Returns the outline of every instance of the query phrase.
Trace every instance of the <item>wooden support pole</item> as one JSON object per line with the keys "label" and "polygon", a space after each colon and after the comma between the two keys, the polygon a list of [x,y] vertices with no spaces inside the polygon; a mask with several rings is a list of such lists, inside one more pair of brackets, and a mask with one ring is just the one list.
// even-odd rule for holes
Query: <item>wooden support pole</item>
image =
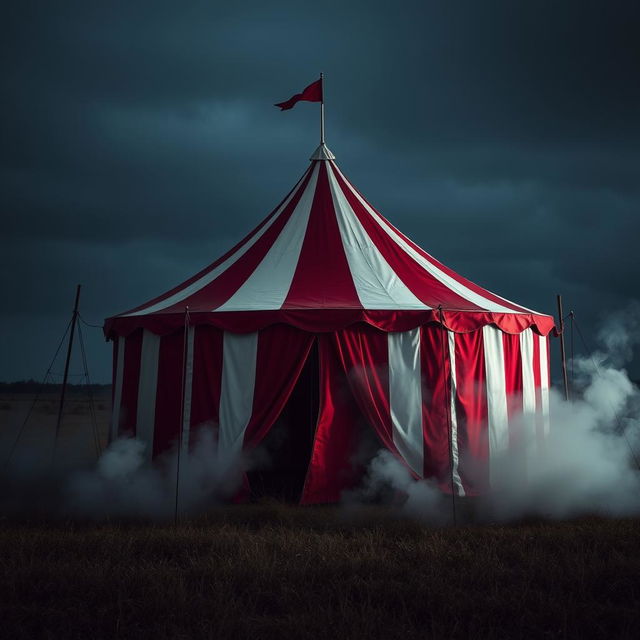
{"label": "wooden support pole", "polygon": [[64,371],[58,414],[56,424],[54,447],[54,458],[57,445],[58,439],[63,413],[68,377],[69,368],[74,338],[75,328],[77,320],[81,286],[79,283],[77,286],[72,318],[71,323],[70,334]]}
{"label": "wooden support pole", "polygon": [[562,369],[564,392],[565,400],[570,401],[566,361],[565,343],[564,334],[564,324],[562,302],[562,296],[557,293],[558,317],[559,315],[558,324],[558,329],[560,340],[561,361]]}

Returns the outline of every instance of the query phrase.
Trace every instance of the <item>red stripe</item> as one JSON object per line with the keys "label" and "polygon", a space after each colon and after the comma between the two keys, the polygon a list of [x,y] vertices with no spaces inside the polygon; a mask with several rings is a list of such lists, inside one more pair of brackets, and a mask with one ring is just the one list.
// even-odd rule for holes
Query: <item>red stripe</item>
{"label": "red stripe", "polygon": [[184,345],[184,330],[161,338],[159,351],[154,433],[153,444],[153,458],[169,450],[177,439],[180,431],[181,417],[182,385],[182,375],[184,367],[183,357]]}
{"label": "red stripe", "polygon": [[[367,201],[357,189],[349,182],[349,186],[356,191],[360,196],[376,214],[386,222],[389,228],[395,235],[403,240],[425,259],[449,276],[472,291],[485,298],[512,310],[519,312],[531,313],[518,305],[513,304],[473,283],[455,272],[438,261],[412,241],[395,227]],[[453,309],[461,308],[468,309],[479,309],[479,308],[463,298],[465,307],[458,307],[447,304],[447,307]],[[404,260],[409,260],[412,264],[411,269],[412,273],[416,267],[415,261],[401,249],[400,250],[404,255]],[[337,166],[333,161],[331,163],[335,174],[339,177]],[[447,287],[443,285],[452,296],[459,297]],[[345,194],[349,194],[350,190],[346,185],[343,188]],[[412,290],[415,295],[420,297],[417,292]],[[410,283],[403,280],[410,288]],[[367,216],[371,215],[365,210]],[[363,206],[358,202],[359,207]],[[378,225],[374,220],[373,224]],[[344,180],[340,182],[344,185]],[[418,264],[418,268],[423,269]],[[427,304],[430,302],[423,301]]]}
{"label": "red stripe", "polygon": [[117,431],[117,435],[122,435],[135,436],[136,432],[137,407],[141,357],[142,337],[143,331],[140,329],[126,338],[125,347],[120,417]]}
{"label": "red stripe", "polygon": [[261,331],[258,337],[256,360],[256,377],[254,386],[253,411],[244,435],[244,447],[253,448],[261,441],[271,428],[287,402],[304,366],[314,339],[313,335],[285,325],[275,325]]}
{"label": "red stripe", "polygon": [[339,330],[333,334],[338,356],[359,409],[367,421],[378,435],[385,447],[398,455],[393,439],[390,409],[388,368],[389,368],[387,334],[365,325]]}
{"label": "red stripe", "polygon": [[[112,359],[113,357],[112,376],[111,403],[112,411],[115,406],[116,387],[117,387],[116,381],[118,366],[118,348],[120,340],[125,340],[125,337],[119,337],[113,340]],[[112,432],[112,427],[109,428],[107,441],[109,445],[113,438],[117,438],[118,434],[118,423]],[[112,420],[119,421],[119,416],[112,415]]]}
{"label": "red stripe", "polygon": [[456,411],[458,430],[459,454],[460,461],[459,468],[460,477],[467,495],[476,495],[486,492],[489,487],[489,448],[487,427],[488,421],[488,410],[486,394],[486,376],[484,360],[483,332],[480,330],[472,333],[455,335],[456,391]]}
{"label": "red stripe", "polygon": [[215,309],[231,298],[250,276],[266,255],[294,212],[309,182],[311,175],[311,170],[306,175],[300,187],[283,212],[271,226],[242,257],[224,271],[214,280],[190,296],[166,309],[154,312],[160,314],[182,312],[185,306],[189,306],[190,312],[207,311]]}
{"label": "red stripe", "polygon": [[454,292],[416,263],[380,226],[366,210],[337,171],[332,169],[345,196],[356,216],[371,240],[400,279],[420,301],[429,306],[435,308],[441,305],[448,307],[480,310],[480,308]]}
{"label": "red stripe", "polygon": [[222,256],[190,278],[163,294],[139,306],[117,315],[126,315],[140,311],[172,296],[195,282],[217,267],[233,255],[255,236],[273,217],[288,198],[308,176],[310,169],[307,169],[303,175],[293,188],[263,221],[239,242]]}
{"label": "red stripe", "polygon": [[449,439],[450,423],[449,419],[450,405],[450,362],[448,354],[448,336],[439,326],[430,325],[421,328],[421,348],[422,402],[424,445],[424,478],[436,478],[442,489],[450,493],[450,452]]}
{"label": "red stripe", "polygon": [[326,162],[319,162],[319,174],[306,233],[292,283],[282,308],[286,309],[299,308],[362,308],[355,287],[342,242],[328,180]]}
{"label": "red stripe", "polygon": [[522,415],[523,407],[523,401],[522,396],[523,392],[522,359],[520,348],[520,336],[502,333],[505,371],[505,387],[507,399],[507,404],[508,416],[510,421],[509,428],[509,439],[510,445],[517,445],[519,442],[519,434],[515,431],[513,426],[515,423],[512,419]]}
{"label": "red stripe", "polygon": [[320,402],[318,419],[311,457],[300,504],[324,503],[339,502],[343,491],[354,486],[365,470],[360,461],[355,460],[362,421],[362,417],[352,395],[349,391],[344,371],[336,355],[331,338],[328,334],[318,336],[320,372]]}
{"label": "red stripe", "polygon": [[202,427],[214,428],[216,435],[216,442],[219,422],[223,352],[223,331],[212,327],[198,326],[194,331],[192,394],[189,443],[192,447],[197,438],[197,430]]}

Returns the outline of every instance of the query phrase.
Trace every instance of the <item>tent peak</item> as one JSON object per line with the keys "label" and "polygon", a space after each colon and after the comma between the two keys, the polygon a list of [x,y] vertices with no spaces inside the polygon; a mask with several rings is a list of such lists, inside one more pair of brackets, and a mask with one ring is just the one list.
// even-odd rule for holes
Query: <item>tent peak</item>
{"label": "tent peak", "polygon": [[319,145],[310,158],[311,161],[316,160],[334,160],[335,156],[327,146],[324,142]]}

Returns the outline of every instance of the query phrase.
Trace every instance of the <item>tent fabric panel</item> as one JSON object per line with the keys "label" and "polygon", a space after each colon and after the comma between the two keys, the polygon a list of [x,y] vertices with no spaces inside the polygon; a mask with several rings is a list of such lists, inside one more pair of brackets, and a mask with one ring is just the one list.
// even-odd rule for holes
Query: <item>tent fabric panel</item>
{"label": "tent fabric panel", "polygon": [[543,419],[543,435],[545,439],[548,435],[550,426],[549,411],[550,366],[549,365],[550,358],[549,353],[549,343],[548,338],[542,336],[538,336],[540,347],[541,392],[541,408]]}
{"label": "tent fabric panel", "polygon": [[177,443],[180,433],[183,385],[185,334],[185,329],[161,338],[159,348],[155,411],[155,425],[153,439],[153,458],[168,450]]}
{"label": "tent fabric panel", "polygon": [[463,334],[453,334],[455,345],[456,386],[454,390],[459,452],[460,458],[459,472],[466,496],[485,493],[489,486],[488,468],[489,462],[489,446],[487,432],[488,410],[486,392],[486,379],[483,335],[482,331]]}
{"label": "tent fabric panel", "polygon": [[198,326],[194,328],[193,342],[193,369],[191,389],[191,403],[189,420],[188,441],[190,448],[195,440],[197,431],[201,428],[208,428],[214,430],[216,442],[220,418],[219,415],[222,375],[223,332],[215,328],[206,326]]}
{"label": "tent fabric panel", "polygon": [[299,378],[314,341],[314,335],[283,325],[275,325],[261,331],[258,335],[256,355],[255,376],[252,411],[244,436],[244,449],[251,449],[258,445],[268,433],[283,410]]}
{"label": "tent fabric panel", "polygon": [[429,308],[406,285],[371,238],[354,211],[349,200],[336,179],[333,171],[329,171],[329,180],[331,195],[334,205],[335,215],[339,228],[341,244],[344,248],[361,305],[365,308],[382,309],[413,308],[420,309]]}
{"label": "tent fabric panel", "polygon": [[159,336],[145,329],[143,332],[141,349],[136,417],[136,438],[142,441],[145,445],[145,456],[150,461],[153,456],[153,444],[155,432],[155,416],[160,340]]}
{"label": "tent fabric panel", "polygon": [[521,420],[522,436],[523,443],[527,451],[526,465],[528,470],[533,452],[533,448],[536,441],[535,423],[536,405],[536,392],[534,368],[534,349],[533,344],[536,337],[531,330],[523,331],[518,337],[520,345],[522,372],[522,416]]}
{"label": "tent fabric panel", "polygon": [[[484,307],[470,304],[466,298],[454,292],[444,283],[415,262],[392,236],[382,231],[379,219],[375,220],[369,212],[364,208],[358,195],[348,187],[346,182],[338,173],[336,177],[339,184],[338,189],[342,197],[342,215],[352,217],[354,221],[352,225],[361,231],[361,245],[365,245],[366,250],[375,254],[378,259],[371,280],[376,284],[374,279],[377,273],[393,274],[397,289],[401,287],[407,292],[398,300],[390,299],[383,301],[391,308],[435,308],[441,304],[448,307],[480,310]],[[364,305],[368,308],[379,308],[376,297],[372,295],[371,304]],[[359,253],[365,254],[363,248],[359,246]],[[380,288],[373,286],[373,292]],[[387,275],[387,281],[392,279]]]}
{"label": "tent fabric panel", "polygon": [[238,458],[242,450],[245,431],[252,416],[254,399],[254,389],[256,374],[256,359],[258,339],[258,333],[244,334],[236,334],[225,332],[223,338],[223,347],[221,393],[220,397],[218,451],[220,461],[232,463]]}
{"label": "tent fabric panel", "polygon": [[460,464],[460,446],[458,436],[458,421],[456,400],[457,388],[455,335],[453,332],[447,331],[448,360],[450,377],[449,380],[450,384],[449,391],[450,397],[449,412],[451,440],[451,475],[456,493],[460,496],[465,496],[466,494],[459,470]]}
{"label": "tent fabric panel", "polygon": [[406,463],[418,477],[422,477],[424,472],[424,452],[422,379],[421,362],[420,328],[409,331],[387,334],[389,392],[389,405],[394,445]]}
{"label": "tent fabric panel", "polygon": [[387,335],[366,326],[355,328],[349,328],[333,333],[334,344],[342,370],[346,375],[348,383],[359,409],[368,423],[374,430],[385,447],[399,458],[402,459],[394,443],[389,394],[389,376]]}
{"label": "tent fabric panel", "polygon": [[112,413],[110,422],[108,443],[112,443],[118,436],[118,431],[122,401],[123,382],[124,374],[124,359],[126,338],[120,337],[114,339],[113,350],[113,365],[112,388]]}
{"label": "tent fabric panel", "polygon": [[[353,197],[362,205],[353,209],[363,211],[362,220],[366,217],[371,218],[370,234],[382,243],[383,234],[387,235],[399,248],[402,253],[398,254],[397,264],[409,264],[417,274],[419,267],[432,277],[431,285],[437,287],[446,297],[440,303],[444,306],[460,306],[461,301],[466,301],[465,307],[500,312],[521,312],[530,313],[531,311],[508,301],[472,283],[444,266],[410,240],[389,223],[384,217],[374,209],[343,175],[334,162],[331,167],[335,172],[347,197]],[[450,300],[454,304],[449,304],[446,300]]]}
{"label": "tent fabric panel", "polygon": [[346,376],[339,361],[330,336],[321,334],[318,339],[320,396],[318,419],[311,457],[300,502],[306,504],[336,503],[340,501],[344,491],[353,488],[364,471],[362,464],[358,460],[358,445],[359,427],[362,420],[362,416],[350,391]]}
{"label": "tent fabric panel", "polygon": [[153,313],[177,304],[209,284],[214,280],[225,270],[239,259],[260,239],[273,223],[285,210],[298,192],[300,187],[305,184],[311,171],[311,167],[309,167],[294,187],[274,210],[254,229],[230,250],[218,259],[184,282],[165,293],[139,306],[119,315],[127,316]]}
{"label": "tent fabric panel", "polygon": [[124,359],[122,389],[120,411],[117,420],[117,436],[136,436],[136,422],[138,398],[138,390],[140,371],[140,360],[143,330],[139,330],[126,337],[124,344]]}
{"label": "tent fabric panel", "polygon": [[505,390],[507,397],[507,413],[509,418],[514,417],[522,413],[523,367],[521,350],[520,345],[520,335],[502,334],[504,367],[505,373]]}
{"label": "tent fabric panel", "polygon": [[[543,315],[460,311],[442,309],[409,310],[328,308],[322,309],[298,309],[286,308],[274,310],[252,311],[198,312],[190,309],[190,318],[193,325],[215,327],[219,329],[240,333],[255,332],[274,324],[286,324],[302,330],[316,333],[336,331],[364,323],[382,331],[407,331],[420,326],[443,323],[447,329],[456,333],[467,333],[476,331],[486,325],[493,325],[506,333],[517,334],[531,327],[537,334],[547,335],[554,327],[553,317]],[[184,325],[184,307],[179,312],[151,314],[146,316],[118,317],[109,320],[105,326],[106,337],[126,336],[143,327],[161,336],[179,329]]]}
{"label": "tent fabric panel", "polygon": [[[344,306],[358,308],[362,306],[354,285],[352,273],[341,238],[333,203],[329,194],[326,164],[320,164],[318,178],[318,187],[315,193],[306,233],[293,279],[282,308],[304,308],[317,309],[329,306]],[[330,254],[331,260],[325,260]]]}
{"label": "tent fabric panel", "polygon": [[[298,224],[294,217],[302,197],[309,189],[309,174],[300,187],[276,217],[235,255],[210,273],[199,283],[195,283],[187,290],[177,293],[169,306],[163,303],[149,315],[183,312],[187,305],[191,313],[198,312],[210,312],[215,309],[222,309],[228,304],[233,305],[241,289],[246,292],[247,287],[257,270],[264,268],[266,258],[274,251],[274,247],[282,243],[283,232]],[[272,282],[277,282],[277,278],[272,278]]]}
{"label": "tent fabric panel", "polygon": [[496,328],[488,326],[482,330],[483,337],[485,361],[486,387],[488,414],[489,468],[490,484],[494,481],[494,462],[501,458],[509,448],[509,420],[507,404],[504,347],[502,339],[502,333]]}
{"label": "tent fabric panel", "polygon": [[542,380],[543,372],[541,368],[540,347],[540,341],[534,335],[533,344],[533,370],[535,393],[535,432],[537,445],[540,450],[544,450],[545,443],[544,420],[542,413]]}
{"label": "tent fabric panel", "polygon": [[[251,265],[251,269],[238,270],[233,292],[226,300],[214,303],[211,309],[222,311],[243,311],[280,309],[285,300],[295,273],[306,232],[318,175],[318,167],[314,167],[307,185],[303,187],[292,202],[293,207],[288,217],[282,216],[284,225],[274,225],[277,236],[272,238],[269,233],[264,236],[265,243],[270,240],[270,244],[255,263]],[[226,276],[231,270],[227,270],[220,279]]]}
{"label": "tent fabric panel", "polygon": [[451,448],[448,436],[456,437],[451,420],[451,363],[448,351],[448,332],[438,325],[431,325],[421,328],[421,367],[423,391],[422,404],[422,413],[424,445],[424,477],[434,480],[443,490],[451,491]]}

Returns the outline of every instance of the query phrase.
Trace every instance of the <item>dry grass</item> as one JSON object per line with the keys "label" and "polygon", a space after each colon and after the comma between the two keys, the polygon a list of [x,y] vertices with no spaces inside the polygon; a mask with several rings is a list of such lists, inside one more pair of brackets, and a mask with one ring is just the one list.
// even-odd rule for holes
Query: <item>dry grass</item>
{"label": "dry grass", "polygon": [[[111,522],[101,524],[55,521],[0,520],[0,632],[7,638],[99,639],[104,638],[253,638],[406,638],[636,638],[640,628],[640,521],[592,519],[431,529],[374,508],[347,511],[336,508],[295,508],[272,503],[222,509],[204,518],[182,522],[178,528],[165,524]],[[62,452],[75,463],[96,459],[83,399],[72,396],[60,443]],[[43,410],[25,430],[15,457],[39,448],[49,460],[57,404],[54,395],[44,398]],[[11,408],[0,411],[0,451],[11,443],[32,399],[24,395],[0,397]],[[103,445],[106,434],[109,398],[100,398],[99,429]]]}
{"label": "dry grass", "polygon": [[410,521],[391,518],[388,512],[370,509],[347,513],[336,508],[301,509],[273,504],[222,509],[209,517],[172,526],[128,523],[95,524],[6,522],[0,526],[0,617],[5,638],[297,638],[328,637],[351,638],[636,638],[640,620],[640,521],[589,519],[563,523],[535,522],[516,525],[429,529]]}
{"label": "dry grass", "polygon": [[[8,393],[0,394],[0,467],[12,463],[19,465],[26,458],[51,458],[59,403],[59,394],[47,391],[39,397],[37,402],[33,404],[35,396],[29,393]],[[62,461],[68,460],[70,466],[94,463],[97,455],[92,420],[91,403],[86,392],[73,391],[68,394],[58,443],[59,457]],[[110,395],[108,390],[94,393],[93,400],[99,448],[106,448],[110,411]],[[18,433],[20,436],[12,455],[12,460],[7,461]],[[28,421],[22,426],[28,415]]]}

